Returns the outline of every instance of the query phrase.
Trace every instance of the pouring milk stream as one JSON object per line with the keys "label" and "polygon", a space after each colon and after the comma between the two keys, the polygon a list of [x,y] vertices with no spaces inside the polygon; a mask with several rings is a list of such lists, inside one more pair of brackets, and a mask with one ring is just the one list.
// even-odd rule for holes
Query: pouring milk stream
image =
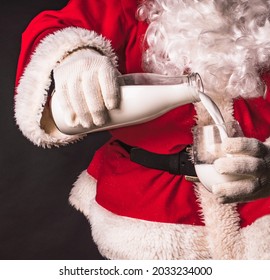
{"label": "pouring milk stream", "polygon": [[[204,93],[203,84],[199,74],[195,73],[176,77],[171,77],[162,75],[147,73],[133,73],[119,76],[120,91],[121,97],[120,107],[109,112],[110,121],[101,127],[85,128],[79,125],[74,127],[70,127],[65,123],[63,109],[58,100],[58,93],[54,92],[51,99],[50,104],[52,115],[57,128],[63,133],[69,135],[95,132],[142,123],[156,118],[173,109],[179,106],[187,104],[201,101],[202,103],[213,119],[215,123],[219,125],[221,138],[223,139],[227,137],[226,129],[224,125],[224,120],[219,109],[212,99]],[[200,164],[195,167],[198,176],[202,183],[209,189],[211,188],[206,178],[214,178],[214,182],[227,181],[235,179],[235,176],[223,175],[217,173],[212,165],[206,164]]]}

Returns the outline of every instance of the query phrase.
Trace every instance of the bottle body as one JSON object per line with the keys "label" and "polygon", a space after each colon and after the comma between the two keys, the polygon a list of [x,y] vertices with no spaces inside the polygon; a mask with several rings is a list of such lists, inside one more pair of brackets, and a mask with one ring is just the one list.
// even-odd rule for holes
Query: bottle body
{"label": "bottle body", "polygon": [[80,125],[73,127],[68,126],[64,121],[64,110],[58,100],[58,93],[54,91],[50,104],[52,115],[55,123],[57,127],[62,133],[71,135],[75,134],[88,133],[112,129],[120,127],[133,125],[149,121],[160,116],[169,111],[179,106],[199,101],[198,89],[191,84],[186,82],[178,84],[164,84],[156,85],[150,84],[144,85],[140,84],[132,85],[120,85],[120,104],[119,108],[109,111],[109,121],[103,126],[99,127],[85,128]]}

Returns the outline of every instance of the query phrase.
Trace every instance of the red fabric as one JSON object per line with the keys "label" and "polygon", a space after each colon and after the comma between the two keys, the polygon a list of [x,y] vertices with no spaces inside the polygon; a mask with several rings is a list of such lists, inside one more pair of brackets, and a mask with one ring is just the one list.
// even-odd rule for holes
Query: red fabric
{"label": "red fabric", "polygon": [[96,199],[98,203],[114,213],[124,216],[159,222],[188,224],[199,225],[203,224],[199,216],[199,209],[193,189],[192,184],[184,179],[183,176],[174,176],[166,172],[146,168],[129,160],[129,156],[125,150],[115,141],[110,141],[107,145],[103,146],[96,154],[93,163],[89,166],[88,171],[93,176],[98,178]]}
{"label": "red fabric", "polygon": [[154,120],[141,124],[112,130],[111,133],[114,137],[132,146],[137,146],[153,152],[162,153],[174,153],[180,151],[188,144],[192,143],[192,134],[191,129],[195,124],[195,110],[193,104],[188,104],[175,109]]}
{"label": "red fabric", "polygon": [[[73,26],[95,31],[99,34],[102,34],[106,39],[110,40],[115,51],[119,58],[119,69],[121,73],[130,72],[141,72],[140,43],[142,39],[138,34],[144,34],[147,25],[142,22],[138,23],[134,15],[137,8],[138,1],[134,0],[113,0],[107,1],[103,0],[99,1],[70,0],[64,8],[58,11],[45,11],[36,16],[30,23],[22,36],[21,51],[18,63],[16,81],[17,85],[26,65],[27,65],[34,50],[43,38],[57,30]],[[131,58],[125,60],[126,54]],[[126,41],[127,35],[129,38],[128,42]]]}
{"label": "red fabric", "polygon": [[[129,161],[126,152],[113,141],[111,141],[98,150],[87,171],[98,179],[97,192],[97,202],[108,210],[120,215],[154,221],[200,225],[204,224],[199,215],[199,209],[192,184],[186,181],[180,176],[174,176],[167,173],[145,168]],[[43,12],[34,19],[23,35],[21,53],[18,65],[17,84],[32,54],[40,40],[54,31],[71,26],[80,27],[95,31],[111,41],[114,49],[119,58],[119,68],[122,73],[141,72],[142,37],[147,27],[144,23],[136,21],[135,14],[137,6],[137,1],[133,0],[88,1],[84,0],[70,0],[65,8],[59,11],[51,11]],[[171,153],[181,150],[183,146],[192,142],[191,128],[194,124],[194,109],[192,105],[185,105],[174,110],[155,120],[148,123],[112,131],[113,137],[135,146],[139,146],[151,151],[162,153]],[[263,141],[270,136],[270,107],[269,103],[270,98],[268,94],[265,100],[261,98],[246,101],[241,99],[236,101],[234,105],[236,119],[240,122],[246,136],[255,137]],[[270,214],[270,199],[266,198],[252,202],[238,205],[241,221],[241,226],[247,226],[263,215]]]}

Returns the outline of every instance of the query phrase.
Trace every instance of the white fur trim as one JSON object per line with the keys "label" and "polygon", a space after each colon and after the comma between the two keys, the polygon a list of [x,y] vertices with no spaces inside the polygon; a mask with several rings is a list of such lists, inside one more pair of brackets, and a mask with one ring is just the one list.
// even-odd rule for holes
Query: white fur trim
{"label": "white fur trim", "polygon": [[96,180],[92,177],[90,177],[86,170],[81,173],[70,193],[69,201],[71,205],[75,207],[76,209],[80,211],[87,217],[89,216],[89,210],[91,203],[92,200],[95,199],[96,191]]}
{"label": "white fur trim", "polygon": [[196,226],[160,223],[140,220],[116,215],[100,206],[94,199],[96,186],[96,180],[85,171],[80,176],[71,192],[70,203],[77,209],[83,212],[89,220],[92,230],[92,235],[102,255],[110,259],[209,259],[207,245],[204,237],[204,227]]}
{"label": "white fur trim", "polygon": [[210,254],[213,259],[244,259],[257,260],[270,259],[270,215],[262,217],[257,220],[249,226],[242,228],[239,226],[240,219],[236,204],[222,204],[218,203],[214,195],[209,192],[203,187],[199,186],[198,192],[200,197],[200,202],[202,209],[202,216],[205,222],[207,235],[207,241],[209,245]]}
{"label": "white fur trim", "polygon": [[206,226],[198,226],[175,224],[152,222],[120,216],[116,215],[100,206],[95,200],[96,188],[96,180],[85,171],[79,177],[70,195],[70,203],[87,217],[91,225],[92,233],[93,238],[103,256],[110,259],[270,259],[270,215],[260,218],[251,225],[247,227],[240,229],[239,224],[239,215],[234,204],[229,204],[223,205],[218,203],[212,194],[207,191],[202,187],[197,188],[197,193],[199,197],[199,202],[202,208],[202,218],[204,219]]}
{"label": "white fur trim", "polygon": [[91,206],[89,220],[92,227],[92,233],[94,241],[96,242],[101,253],[109,259],[207,259],[210,257],[207,249],[207,244],[204,235],[204,227],[187,225],[159,223],[130,218],[116,215],[106,210],[100,206],[93,200]]}
{"label": "white fur trim", "polygon": [[245,243],[245,258],[248,259],[265,260],[269,260],[270,258],[270,215],[261,218],[256,221],[251,225],[243,229],[242,232],[243,239]]}
{"label": "white fur trim", "polygon": [[244,255],[243,250],[243,242],[239,224],[239,215],[237,211],[236,204],[220,204],[217,200],[214,195],[207,191],[202,185],[198,184],[199,186],[197,190],[200,198],[200,202],[202,209],[202,216],[204,220],[208,235],[207,234],[207,239],[211,253],[211,256],[215,259],[242,259]]}
{"label": "white fur trim", "polygon": [[92,47],[97,49],[110,58],[113,64],[117,67],[117,60],[109,41],[95,32],[80,28],[72,27],[68,27],[49,35],[42,40],[31,57],[30,63],[26,67],[17,87],[17,94],[15,98],[15,116],[17,123],[23,134],[35,144],[39,146],[64,145],[70,142],[73,142],[81,138],[81,136],[68,136],[58,132],[55,134],[56,128],[52,128],[53,124],[49,124],[51,133],[45,132],[41,125],[41,120],[49,89],[51,82],[51,73],[59,61],[68,53],[80,47]]}

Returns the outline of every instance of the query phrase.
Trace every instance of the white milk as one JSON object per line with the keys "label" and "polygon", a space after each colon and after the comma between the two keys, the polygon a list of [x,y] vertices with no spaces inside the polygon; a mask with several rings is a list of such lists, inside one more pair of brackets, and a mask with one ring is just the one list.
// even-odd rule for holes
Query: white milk
{"label": "white milk", "polygon": [[247,178],[247,176],[239,175],[224,175],[217,172],[213,165],[214,164],[199,164],[194,166],[198,177],[200,181],[205,187],[207,189],[212,192],[212,186],[216,184],[224,183],[228,182],[235,181],[242,179]]}

